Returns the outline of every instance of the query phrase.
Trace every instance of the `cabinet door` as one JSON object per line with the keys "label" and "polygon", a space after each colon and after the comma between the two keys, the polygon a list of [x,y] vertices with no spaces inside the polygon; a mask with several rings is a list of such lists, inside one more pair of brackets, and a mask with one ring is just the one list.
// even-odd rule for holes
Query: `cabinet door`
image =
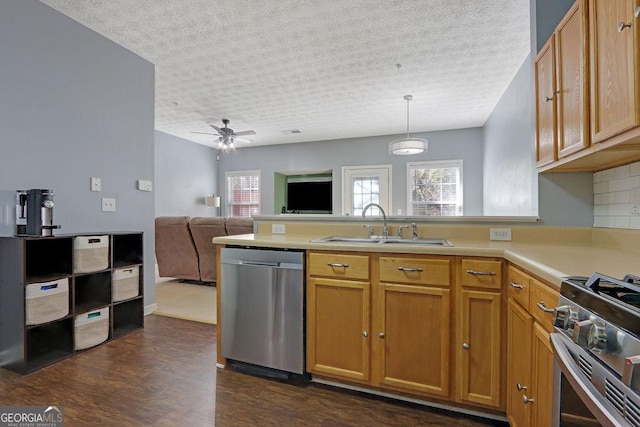
{"label": "cabinet door", "polygon": [[590,138],[589,132],[588,87],[588,67],[587,57],[588,47],[586,34],[587,18],[585,0],[578,0],[560,23],[556,31],[556,76],[558,88],[557,100],[558,142],[558,157],[561,158],[588,147]]}
{"label": "cabinet door", "polygon": [[553,34],[539,54],[535,62],[536,104],[536,137],[535,141],[536,151],[536,166],[544,166],[556,160],[557,129],[555,108],[556,100],[555,59],[555,37]]}
{"label": "cabinet door", "polygon": [[538,426],[542,427],[554,425],[553,420],[552,400],[555,377],[554,376],[554,370],[553,351],[550,342],[549,334],[541,325],[536,322],[533,327],[532,350],[532,393],[533,403],[530,405],[532,409],[532,426]]}
{"label": "cabinet door", "polygon": [[449,396],[450,360],[450,291],[446,289],[420,286],[412,286],[392,284],[380,284],[378,288],[378,304],[376,329],[372,338],[375,342],[374,346],[379,357],[376,373],[378,383],[402,390],[416,391],[445,397]]}
{"label": "cabinet door", "polygon": [[507,351],[507,415],[511,426],[516,427],[520,426],[525,427],[530,425],[530,405],[523,404],[523,396],[527,394],[532,387],[530,371],[531,361],[531,342],[533,318],[529,313],[514,300],[510,300],[508,306],[508,315],[507,334],[508,338]]}
{"label": "cabinet door", "polygon": [[307,285],[307,371],[353,380],[369,381],[370,372],[370,283],[317,278],[309,278]]}
{"label": "cabinet door", "polygon": [[461,341],[457,350],[458,358],[458,400],[475,403],[493,407],[500,407],[501,403],[500,394],[501,372],[501,294],[492,292],[462,290],[462,304],[460,317]]}
{"label": "cabinet door", "polygon": [[[592,104],[591,113],[592,141],[599,142],[633,127],[640,125],[640,99],[638,61],[637,40],[640,35],[640,20],[634,17],[634,0],[590,0],[589,12],[590,20],[591,70],[591,94]],[[625,26],[618,30],[621,23]]]}

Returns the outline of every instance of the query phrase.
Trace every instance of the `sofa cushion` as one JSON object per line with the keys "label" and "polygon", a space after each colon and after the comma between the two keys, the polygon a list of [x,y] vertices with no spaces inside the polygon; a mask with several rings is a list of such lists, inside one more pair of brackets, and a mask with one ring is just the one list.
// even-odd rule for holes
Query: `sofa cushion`
{"label": "sofa cushion", "polygon": [[225,222],[224,217],[193,217],[188,224],[197,250],[200,270],[200,280],[208,282],[216,282],[216,246],[212,242],[212,238],[226,235]]}
{"label": "sofa cushion", "polygon": [[249,217],[227,217],[225,223],[227,235],[252,234],[253,232],[253,218]]}
{"label": "sofa cushion", "polygon": [[155,219],[155,251],[160,277],[172,277],[191,280],[200,280],[197,252],[189,227],[190,216],[173,216],[171,217],[159,217]]}

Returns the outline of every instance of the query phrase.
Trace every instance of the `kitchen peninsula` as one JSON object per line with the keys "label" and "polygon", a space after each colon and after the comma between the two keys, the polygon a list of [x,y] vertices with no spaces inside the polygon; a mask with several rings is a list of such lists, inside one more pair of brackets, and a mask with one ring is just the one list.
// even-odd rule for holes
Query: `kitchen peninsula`
{"label": "kitchen peninsula", "polygon": [[[550,311],[557,306],[559,286],[565,276],[588,276],[595,271],[615,277],[637,272],[638,249],[633,245],[640,233],[635,231],[592,228],[544,227],[530,221],[494,223],[487,220],[446,222],[422,220],[417,224],[420,239],[448,239],[453,247],[403,244],[313,242],[319,238],[330,236],[367,236],[367,231],[357,219],[335,217],[290,219],[286,216],[255,216],[255,234],[214,238],[213,243],[219,245],[306,250],[306,369],[316,381],[412,400],[468,413],[502,419],[519,410],[515,405],[522,405],[522,396],[511,391],[512,361],[507,345],[513,298],[546,336],[552,331]],[[538,389],[531,388],[527,395],[541,403],[533,407],[539,420],[549,419],[551,413],[550,390],[552,383],[549,373],[534,366],[531,371],[539,372]],[[489,228],[511,228],[512,241],[489,241]],[[389,218],[389,235],[395,235],[398,227],[407,223],[407,218]],[[550,349],[538,363],[542,366],[553,358]],[[367,218],[378,230],[382,224],[375,219]],[[218,347],[218,365],[226,364]],[[272,234],[274,223],[278,232],[284,228],[286,234]],[[222,280],[218,285],[218,292],[225,286]],[[218,334],[222,322],[218,317]]]}

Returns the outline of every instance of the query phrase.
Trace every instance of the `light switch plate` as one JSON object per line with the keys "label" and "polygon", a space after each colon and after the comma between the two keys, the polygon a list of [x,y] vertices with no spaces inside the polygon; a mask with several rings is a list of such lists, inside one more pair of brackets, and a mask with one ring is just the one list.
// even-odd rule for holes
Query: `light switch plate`
{"label": "light switch plate", "polygon": [[107,212],[115,212],[116,210],[116,199],[114,198],[102,198],[102,211]]}
{"label": "light switch plate", "polygon": [[138,180],[137,183],[137,189],[141,191],[152,191],[152,181],[144,180]]}
{"label": "light switch plate", "polygon": [[91,177],[90,180],[90,190],[93,192],[100,192],[101,190],[101,178],[97,177]]}

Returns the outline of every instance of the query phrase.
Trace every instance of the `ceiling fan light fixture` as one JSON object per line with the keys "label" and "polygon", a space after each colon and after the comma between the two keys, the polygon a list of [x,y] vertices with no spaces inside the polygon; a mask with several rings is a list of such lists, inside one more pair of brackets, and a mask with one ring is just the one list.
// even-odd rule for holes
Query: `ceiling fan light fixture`
{"label": "ceiling fan light fixture", "polygon": [[422,153],[428,151],[428,142],[426,139],[418,138],[411,138],[409,134],[409,102],[413,99],[412,95],[405,95],[403,99],[407,101],[407,128],[406,137],[396,140],[389,143],[389,153],[396,155],[413,155]]}

